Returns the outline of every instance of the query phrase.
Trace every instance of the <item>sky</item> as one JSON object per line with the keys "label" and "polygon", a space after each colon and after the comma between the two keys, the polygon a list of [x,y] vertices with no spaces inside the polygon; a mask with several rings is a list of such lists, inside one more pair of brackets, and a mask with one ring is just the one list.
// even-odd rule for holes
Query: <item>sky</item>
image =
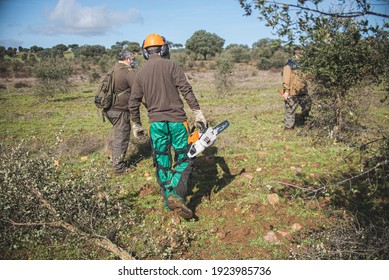
{"label": "sky", "polygon": [[[147,34],[156,33],[162,35],[172,43],[185,45],[186,41],[198,30],[205,30],[210,33],[214,33],[225,40],[224,48],[230,44],[244,44],[251,47],[253,43],[264,38],[277,39],[276,35],[272,34],[272,29],[257,19],[258,13],[254,12],[252,16],[244,16],[244,10],[240,7],[239,0],[166,0],[162,1],[154,0],[0,0],[0,46],[29,48],[34,45],[46,48],[50,48],[58,44],[101,45],[109,48],[117,42],[128,41],[142,43]],[[388,14],[389,0],[373,0],[388,3],[385,10]]]}
{"label": "sky", "polygon": [[240,5],[238,0],[168,0],[162,1],[152,0],[0,0],[0,45],[8,47],[20,47],[29,48],[35,45],[46,48],[52,47],[58,44],[101,45],[109,48],[117,42],[126,41],[142,43],[145,37],[152,32],[162,35],[172,43],[185,45],[186,41],[192,36],[195,31],[202,30],[216,34],[225,40],[225,46],[233,43],[250,45],[262,38],[276,38],[270,28],[265,28],[264,24],[259,22],[256,16],[243,16],[244,12]]}

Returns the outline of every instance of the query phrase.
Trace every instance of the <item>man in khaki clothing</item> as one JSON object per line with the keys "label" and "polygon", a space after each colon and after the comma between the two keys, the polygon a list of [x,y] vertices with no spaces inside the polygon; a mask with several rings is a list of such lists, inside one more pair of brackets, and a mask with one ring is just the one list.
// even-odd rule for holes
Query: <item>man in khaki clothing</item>
{"label": "man in khaki clothing", "polygon": [[295,115],[298,105],[300,105],[302,109],[302,118],[304,124],[307,118],[308,118],[311,107],[311,100],[308,94],[307,85],[305,81],[303,80],[301,71],[299,69],[294,59],[297,59],[298,54],[299,50],[295,50],[295,54],[293,58],[289,59],[283,69],[283,88],[284,92],[283,97],[285,100],[285,130],[289,130],[294,128],[295,124]]}
{"label": "man in khaki clothing", "polygon": [[107,118],[113,126],[114,133],[114,137],[112,145],[112,163],[114,171],[117,174],[127,173],[130,170],[126,168],[125,159],[126,153],[130,139],[130,113],[128,107],[128,103],[133,85],[135,74],[133,68],[135,68],[135,57],[133,53],[127,50],[125,50],[119,53],[119,60],[113,67],[113,76],[115,97],[111,108],[105,112]]}

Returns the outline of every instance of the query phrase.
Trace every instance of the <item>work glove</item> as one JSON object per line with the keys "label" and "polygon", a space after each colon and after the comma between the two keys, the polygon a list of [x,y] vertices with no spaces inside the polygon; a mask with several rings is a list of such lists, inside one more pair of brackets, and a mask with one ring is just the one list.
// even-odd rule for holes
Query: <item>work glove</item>
{"label": "work glove", "polygon": [[286,90],[283,95],[284,100],[287,101],[290,95],[290,94],[289,90]]}
{"label": "work glove", "polygon": [[204,126],[207,127],[207,122],[204,116],[202,111],[200,110],[193,110],[193,111],[195,118],[195,126],[200,129],[202,129]]}
{"label": "work glove", "polygon": [[144,138],[145,136],[145,131],[141,124],[142,123],[134,123],[132,126],[133,134],[136,139],[140,140]]}

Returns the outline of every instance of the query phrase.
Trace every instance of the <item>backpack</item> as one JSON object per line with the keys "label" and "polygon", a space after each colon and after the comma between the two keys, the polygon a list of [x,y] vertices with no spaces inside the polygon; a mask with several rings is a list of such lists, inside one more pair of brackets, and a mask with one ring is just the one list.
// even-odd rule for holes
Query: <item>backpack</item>
{"label": "backpack", "polygon": [[110,109],[110,108],[114,102],[115,95],[114,94],[114,70],[111,70],[111,71],[107,73],[103,80],[101,81],[100,86],[97,91],[94,100],[95,105],[100,109],[106,110]]}

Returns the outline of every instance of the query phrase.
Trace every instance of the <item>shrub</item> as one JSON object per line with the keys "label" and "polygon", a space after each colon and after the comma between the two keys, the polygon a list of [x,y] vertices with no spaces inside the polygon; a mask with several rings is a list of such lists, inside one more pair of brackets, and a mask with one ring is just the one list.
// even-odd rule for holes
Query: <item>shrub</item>
{"label": "shrub", "polygon": [[220,96],[224,96],[228,94],[233,87],[232,75],[233,71],[233,63],[227,58],[222,57],[217,60],[217,71],[216,71],[214,76],[216,89],[219,95]]}
{"label": "shrub", "polygon": [[70,169],[60,169],[48,155],[33,155],[23,147],[25,143],[21,143],[15,147],[7,147],[0,144],[0,203],[0,251],[2,256],[6,258],[42,258],[42,254],[48,255],[52,258],[64,258],[50,251],[56,251],[55,246],[61,246],[61,251],[71,248],[71,243],[77,241],[77,248],[84,247],[85,251],[73,256],[69,253],[65,258],[87,258],[97,249],[92,246],[86,246],[91,239],[97,236],[104,241],[110,240],[115,242],[115,237],[118,232],[129,229],[136,221],[130,204],[114,193],[116,188],[112,188],[102,166],[97,167],[93,163],[87,168],[74,171]]}
{"label": "shrub", "polygon": [[71,89],[72,85],[69,79],[73,72],[73,68],[69,62],[65,58],[51,57],[44,57],[34,68],[34,73],[37,79],[37,82],[35,88],[35,94],[43,99],[48,99],[46,98],[52,97],[56,94],[60,93],[67,92]]}
{"label": "shrub", "polygon": [[246,45],[242,45],[232,44],[228,46],[227,47],[225,53],[229,55],[230,56],[232,61],[236,63],[242,62],[247,63],[250,61],[250,50],[248,46]]}
{"label": "shrub", "polygon": [[[384,77],[388,77],[388,66],[389,62],[387,54],[389,49],[389,42],[387,38],[373,37],[366,37],[362,35],[361,27],[355,22],[349,19],[333,18],[327,22],[324,30],[327,36],[314,40],[304,51],[300,59],[299,64],[301,68],[307,75],[315,85],[315,95],[317,106],[327,107],[333,111],[332,116],[328,116],[328,121],[317,122],[314,127],[318,130],[329,130],[335,136],[339,135],[346,139],[343,134],[347,133],[347,129],[354,121],[355,115],[358,115],[358,111],[363,112],[365,111],[363,107],[366,102],[355,102],[361,95],[364,100],[370,100],[371,86],[377,85],[387,82]],[[317,35],[313,30],[313,39]]]}
{"label": "shrub", "polygon": [[97,70],[93,70],[89,75],[89,83],[93,84],[100,80],[100,74],[97,72],[95,71]]}

